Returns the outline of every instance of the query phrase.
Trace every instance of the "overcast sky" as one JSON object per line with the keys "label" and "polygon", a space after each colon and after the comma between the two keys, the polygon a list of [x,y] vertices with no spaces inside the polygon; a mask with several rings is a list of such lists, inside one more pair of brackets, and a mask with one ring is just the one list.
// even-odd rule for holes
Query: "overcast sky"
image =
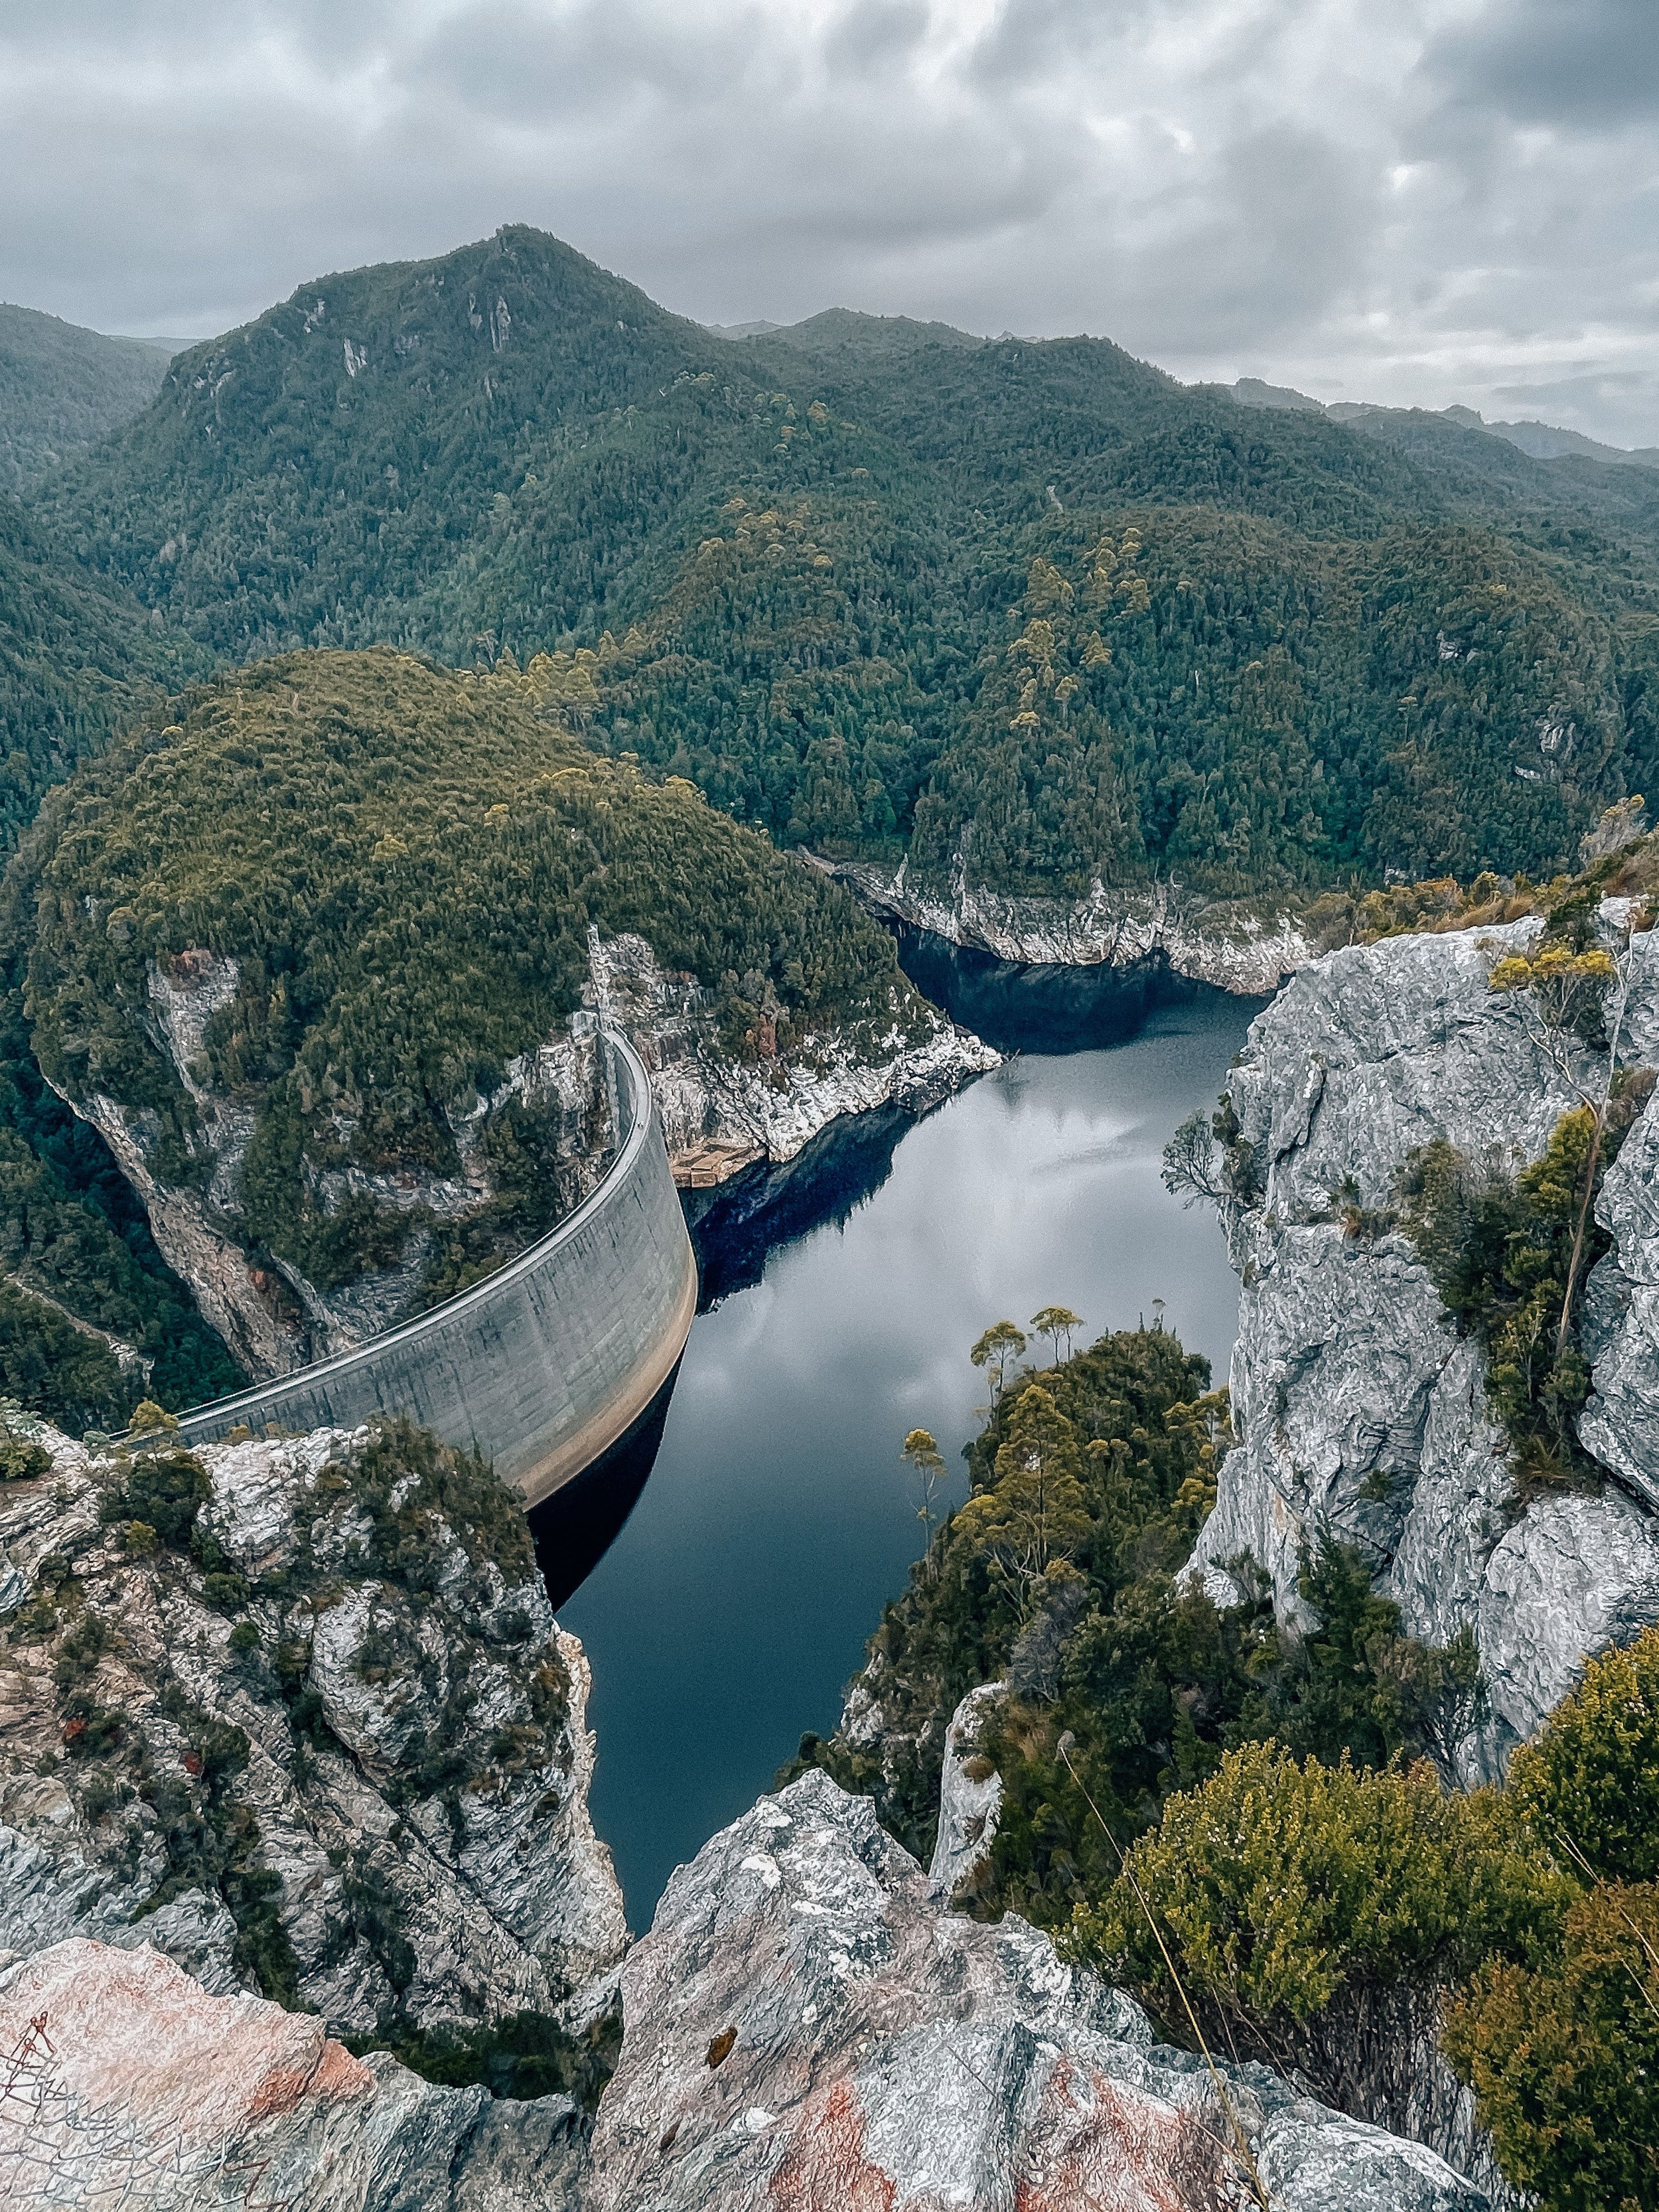
{"label": "overcast sky", "polygon": [[1101,332],[1186,377],[1258,374],[1316,394],[1540,415],[1626,444],[1659,443],[1659,0],[0,0],[0,295],[106,330],[187,339],[233,326],[317,274],[380,258],[432,255],[513,220],[546,227],[678,310],[707,321],[791,320],[831,304],[942,318],[981,332]]}

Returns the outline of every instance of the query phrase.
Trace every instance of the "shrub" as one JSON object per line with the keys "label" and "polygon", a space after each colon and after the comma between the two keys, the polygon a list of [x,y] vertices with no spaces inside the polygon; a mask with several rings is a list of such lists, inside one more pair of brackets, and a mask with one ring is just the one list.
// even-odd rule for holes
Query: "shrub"
{"label": "shrub", "polygon": [[40,1444],[8,1431],[0,1431],[0,1481],[29,1479],[48,1472],[52,1465],[51,1454]]}
{"label": "shrub", "polygon": [[1659,1626],[1646,1629],[1629,1645],[1603,1654],[1588,1665],[1579,1686],[1556,1708],[1538,1738],[1516,1753],[1510,1772],[1510,1787],[1550,1845],[1583,1873],[1603,1881],[1642,1883],[1659,1881]]}
{"label": "shrub", "polygon": [[1443,1993],[1494,1949],[1523,1943],[1565,1904],[1560,1881],[1532,1863],[1513,1806],[1496,1793],[1448,1794],[1428,1765],[1372,1771],[1298,1760],[1273,1744],[1254,1744],[1227,1753],[1213,1778],[1166,1804],[1159,1829],[1133,1846],[1120,1879],[1097,1904],[1077,1911],[1066,1942],[1071,1955],[1133,1985],[1170,2032],[1186,2037],[1189,2002],[1210,2043],[1300,2070],[1338,2107],[1389,2125],[1404,2122],[1412,2089],[1416,2045],[1437,2026]]}
{"label": "shrub", "polygon": [[228,1613],[240,1610],[247,1602],[250,1593],[247,1581],[240,1573],[215,1571],[204,1575],[202,1587],[204,1598],[208,1604],[221,1613]]}
{"label": "shrub", "polygon": [[1559,1957],[1541,1972],[1501,1962],[1487,1967],[1449,2011],[1444,2033],[1448,2055],[1476,2092],[1480,2122],[1491,2130],[1503,2173],[1516,2188],[1534,2194],[1543,2212],[1647,2212],[1659,2202],[1659,1887],[1598,1886],[1566,1914]]}
{"label": "shrub", "polygon": [[106,1522],[132,1519],[148,1525],[169,1548],[182,1552],[188,1550],[200,1508],[210,1494],[211,1484],[199,1461],[189,1453],[175,1449],[142,1454],[134,1459],[124,1485],[106,1495],[100,1511]]}

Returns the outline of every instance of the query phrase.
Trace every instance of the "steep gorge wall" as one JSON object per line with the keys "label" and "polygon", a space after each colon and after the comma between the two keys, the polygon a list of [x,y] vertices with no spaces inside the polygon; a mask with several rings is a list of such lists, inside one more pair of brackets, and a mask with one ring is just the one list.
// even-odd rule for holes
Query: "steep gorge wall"
{"label": "steep gorge wall", "polygon": [[[138,2212],[222,2206],[231,2192],[337,2211],[740,2212],[908,2204],[1121,2206],[1125,2212],[1197,2212],[1242,2199],[1232,2152],[1242,2140],[1282,2212],[1486,2212],[1487,2199],[1428,2151],[1328,2110],[1270,2072],[1157,2046],[1147,2016],[1012,1914],[994,1927],[952,1911],[921,1866],[878,1826],[873,1807],[815,1771],[757,1803],[675,1873],[647,1938],[629,1947],[611,1865],[586,1810],[593,1759],[581,1647],[551,1619],[520,1517],[496,1484],[404,1432],[337,1432],[206,1448],[198,1469],[173,1451],[100,1456],[36,1425],[51,1464],[0,1487],[0,2026],[9,2082],[0,2105],[0,2171],[39,2179],[41,2204],[76,2206],[111,2188]],[[621,2056],[592,2122],[562,2094],[518,2101],[422,2080],[383,2050],[358,2060],[329,2037],[543,2021],[575,2037],[621,1997]],[[134,1530],[140,1504],[194,1494],[194,1525]],[[252,1993],[275,1970],[288,2011]]]}
{"label": "steep gorge wall", "polygon": [[[1222,1208],[1243,1293],[1231,1382],[1238,1447],[1223,1464],[1218,1502],[1192,1561],[1218,1599],[1233,1600],[1246,1553],[1269,1576],[1280,1613],[1296,1617],[1298,1553],[1323,1528],[1362,1549],[1411,1633],[1436,1644],[1471,1628],[1482,1658],[1492,1712],[1468,1754],[1471,1777],[1493,1775],[1574,1680],[1584,1657],[1659,1616],[1659,1103],[1650,1100],[1602,1187],[1597,1217],[1616,1241],[1587,1285],[1583,1337],[1596,1385],[1578,1433],[1609,1474],[1599,1487],[1518,1498],[1506,1437],[1489,1417],[1482,1348],[1456,1331],[1412,1243],[1401,1233],[1349,1235],[1332,1200],[1343,1185],[1360,1208],[1386,1209],[1408,1153],[1442,1137],[1476,1162],[1512,1170],[1538,1156],[1577,1096],[1487,977],[1496,956],[1529,943],[1542,925],[1531,918],[1503,927],[1389,939],[1333,953],[1298,975],[1255,1022],[1227,1092],[1254,1163],[1258,1196]],[[1651,932],[1635,938],[1626,1057],[1636,1066],[1659,1066],[1659,948]]]}
{"label": "steep gorge wall", "polygon": [[678,1364],[696,1308],[696,1268],[643,1067],[623,1040],[606,1033],[599,1044],[610,1066],[618,1146],[603,1179],[579,1209],[509,1264],[449,1301],[353,1350],[184,1417],[179,1433],[191,1444],[223,1437],[234,1428],[353,1428],[379,1414],[405,1415],[453,1445],[477,1450],[533,1504],[589,1465],[644,1413]]}
{"label": "steep gorge wall", "polygon": [[[736,1057],[720,1036],[713,997],[690,975],[664,969],[643,937],[590,931],[586,1005],[564,1029],[508,1062],[498,1089],[446,1117],[459,1165],[448,1175],[420,1167],[375,1172],[354,1163],[322,1176],[319,1194],[329,1209],[362,1200],[412,1224],[398,1262],[322,1287],[292,1261],[250,1249],[241,1182],[257,1116],[249,1096],[223,1094],[204,1082],[205,1031],[238,989],[239,963],[198,951],[149,966],[147,1028],[190,1098],[198,1133],[194,1152],[208,1171],[200,1184],[166,1175],[158,1115],[96,1091],[68,1102],[99,1131],[146,1207],[159,1247],[244,1367],[260,1382],[349,1354],[399,1323],[422,1301],[433,1228],[482,1220],[498,1194],[487,1133],[514,1109],[526,1110],[567,1215],[591,1196],[623,1138],[612,1127],[615,1087],[595,1043],[599,1021],[625,1037],[649,1073],[675,1180],[698,1188],[722,1182],[754,1163],[787,1164],[835,1119],[890,1105],[921,1112],[999,1061],[995,1051],[921,1001],[896,1008],[886,1034],[854,1036],[833,1028],[797,1042],[786,1061],[763,1032],[750,1057]],[[306,1400],[313,1419],[332,1419],[323,1400]]]}
{"label": "steep gorge wall", "polygon": [[867,863],[843,863],[829,868],[873,912],[1010,963],[1026,965],[1132,968],[1160,962],[1178,975],[1245,996],[1266,994],[1316,957],[1316,948],[1289,911],[1273,902],[1206,899],[1165,879],[1144,887],[1105,888],[1097,882],[1085,898],[1009,896],[956,882],[948,893],[913,884],[906,864],[891,872]]}

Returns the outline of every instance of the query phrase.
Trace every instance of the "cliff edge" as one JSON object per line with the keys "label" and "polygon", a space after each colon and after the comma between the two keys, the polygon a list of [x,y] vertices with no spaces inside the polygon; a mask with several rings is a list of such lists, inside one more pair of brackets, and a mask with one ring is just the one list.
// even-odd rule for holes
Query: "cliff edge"
{"label": "cliff edge", "polygon": [[[1496,962],[1539,947],[1546,923],[1534,915],[1501,927],[1390,938],[1338,951],[1299,973],[1254,1024],[1224,1097],[1237,1129],[1222,1217],[1243,1290],[1231,1394],[1238,1446],[1222,1464],[1218,1501],[1191,1560],[1220,1602],[1237,1601],[1249,1559],[1269,1577],[1280,1617],[1297,1617],[1298,1556],[1324,1529],[1360,1549],[1410,1633],[1437,1645],[1471,1630],[1482,1661],[1491,1711],[1467,1752],[1469,1779],[1492,1776],[1572,1684],[1583,1658],[1659,1618],[1659,1222],[1653,1195],[1659,1157],[1659,1107],[1650,1098],[1601,1187],[1595,1217],[1612,1243],[1586,1283],[1580,1334],[1594,1387],[1576,1427],[1588,1474],[1552,1489],[1518,1482],[1510,1441],[1492,1407],[1486,1351],[1450,1314],[1397,1212],[1402,1170],[1427,1146],[1443,1142],[1488,1177],[1513,1177],[1543,1154],[1561,1117],[1578,1107],[1595,1054],[1571,1041],[1566,1058],[1513,994],[1490,988]],[[1638,1073],[1659,1066],[1659,947],[1651,931],[1630,938],[1620,1066]],[[1596,926],[1611,939],[1630,921],[1626,901],[1604,901]]]}

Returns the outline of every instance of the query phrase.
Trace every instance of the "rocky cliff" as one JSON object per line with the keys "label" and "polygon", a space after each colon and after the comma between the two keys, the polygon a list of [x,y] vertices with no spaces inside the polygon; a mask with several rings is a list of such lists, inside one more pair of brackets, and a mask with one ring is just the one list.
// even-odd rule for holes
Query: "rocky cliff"
{"label": "rocky cliff", "polygon": [[405,2035],[446,2022],[465,2030],[568,2005],[615,1964],[628,1940],[620,1893],[586,1803],[594,1747],[584,1722],[587,1674],[580,1645],[554,1624],[518,1504],[487,1471],[407,1429],[214,1446],[191,1455],[167,1447],[101,1459],[49,1431],[37,1431],[51,1465],[0,1490],[0,1949],[26,1954],[71,1936],[156,1948],[215,1994],[252,1989],[317,2013],[335,2033]]}
{"label": "rocky cliff", "polygon": [[[1232,1374],[1235,1449],[1192,1562],[1219,1598],[1235,1598],[1245,1554],[1269,1576],[1280,1613],[1296,1615],[1297,1553],[1323,1527],[1362,1549],[1411,1633],[1436,1644],[1469,1627],[1480,1653],[1492,1712],[1465,1753],[1469,1776],[1492,1776],[1570,1686],[1584,1657],[1659,1616],[1659,1215],[1654,1205],[1659,1106],[1650,1100],[1601,1187],[1596,1216],[1613,1241],[1588,1282],[1582,1336],[1595,1387],[1577,1432],[1604,1478],[1539,1495],[1517,1486],[1508,1438],[1492,1417],[1481,1345],[1455,1326],[1412,1242],[1388,1222],[1400,1170],[1412,1152],[1441,1138],[1491,1172],[1513,1172],[1540,1156],[1590,1065],[1563,1065],[1512,998],[1488,988],[1494,960],[1532,945],[1545,925],[1535,916],[1500,927],[1394,938],[1334,952],[1298,975],[1256,1022],[1227,1089],[1247,1171],[1221,1209],[1243,1292]],[[1651,932],[1634,937],[1621,1060],[1633,1069],[1659,1066],[1659,948]],[[1624,902],[1607,902],[1600,926],[1610,936],[1628,919]]]}
{"label": "rocky cliff", "polygon": [[848,863],[832,869],[871,909],[961,945],[977,947],[1005,961],[1024,964],[1128,967],[1159,962],[1180,975],[1247,996],[1267,994],[1316,957],[1316,949],[1287,908],[1272,902],[1209,900],[1165,880],[1146,887],[1104,888],[1097,883],[1085,899],[1010,896],[957,883],[949,895],[911,884],[906,866],[892,872],[866,863]]}
{"label": "rocky cliff", "polygon": [[[1206,2212],[1237,2202],[1251,2167],[1279,2212],[1479,2212],[1487,2200],[1427,2151],[1322,2109],[1260,2067],[1219,2067],[1156,2045],[1138,2006],[1055,1956],[1048,1939],[1012,1914],[994,1927],[949,1910],[950,1869],[927,1871],[878,1826],[873,1807],[815,1771],[759,1803],[674,1875],[648,1937],[629,1950],[611,1867],[586,1811],[592,1758],[580,1648],[552,1622],[514,1503],[485,1472],[407,1429],[230,1443],[188,1455],[168,1443],[103,1457],[14,1415],[11,1447],[38,1469],[0,1487],[0,2158],[22,2205],[216,2208],[241,2201],[359,2211],[830,2212],[876,2206],[1054,2212],[1094,2203],[1139,2212]],[[572,2043],[621,1997],[622,2049],[594,2118],[562,2094],[519,2101],[423,2078],[382,2048],[539,2021]],[[995,1800],[963,1775],[941,1827],[971,1857]]]}
{"label": "rocky cliff", "polygon": [[145,1206],[157,1244],[243,1367],[259,1380],[359,1345],[420,1304],[435,1230],[483,1220],[501,1194],[489,1139],[520,1115],[533,1126],[544,1179],[561,1212],[580,1202],[602,1174],[610,1138],[605,1092],[592,1020],[507,1063],[500,1084],[446,1116],[455,1171],[441,1175],[416,1164],[377,1171],[348,1158],[357,1122],[346,1112],[334,1117],[343,1164],[317,1174],[307,1162],[293,1164],[325,1210],[373,1208],[410,1224],[395,1262],[322,1288],[294,1263],[258,1250],[244,1220],[243,1175],[257,1127],[257,1096],[250,1085],[227,1091],[213,1081],[204,1045],[209,1027],[236,1000],[244,963],[198,949],[149,964],[147,977],[150,1037],[189,1100],[194,1124],[191,1174],[180,1174],[161,1114],[94,1089],[68,1103],[100,1133]]}
{"label": "rocky cliff", "polygon": [[242,1179],[258,1118],[251,1096],[215,1085],[204,1048],[208,1026],[236,999],[241,963],[198,951],[149,966],[150,1031],[191,1102],[197,1131],[192,1180],[170,1171],[161,1117],[96,1091],[70,1103],[100,1132],[145,1205],[159,1246],[244,1366],[259,1380],[356,1346],[424,1302],[435,1234],[487,1231],[505,1195],[501,1161],[533,1146],[537,1175],[559,1212],[568,1212],[595,1187],[610,1154],[611,1121],[595,1013],[624,1028],[649,1070],[677,1176],[708,1187],[755,1163],[787,1163],[835,1118],[890,1104],[920,1112],[999,1060],[994,1051],[907,993],[886,1028],[807,1034],[782,1055],[763,1022],[752,1057],[738,1058],[722,1045],[714,997],[691,975],[663,969],[645,939],[629,933],[605,939],[591,931],[585,1010],[539,1047],[507,1061],[499,1085],[445,1112],[456,1168],[441,1175],[416,1164],[379,1172],[349,1159],[356,1125],[343,1113],[335,1118],[343,1165],[319,1175],[299,1164],[325,1209],[372,1208],[410,1224],[396,1261],[324,1288],[291,1261],[258,1252],[243,1218]]}
{"label": "rocky cliff", "polygon": [[651,1932],[631,1953],[621,1973],[625,2026],[620,2063],[599,2112],[586,2203],[596,2212],[863,2212],[863,2209],[1019,2206],[1048,2212],[1097,2205],[1159,2212],[1239,2202],[1245,2150],[1279,2212],[1389,2207],[1391,2212],[1472,2212],[1486,2200],[1431,2154],[1302,2100],[1262,2068],[1207,2069],[1200,2057],[1156,2046],[1146,2018],[1128,1998],[1059,1961],[1047,1939],[1012,1914],[994,1928],[948,1911],[930,1892],[927,1873],[876,1824],[872,1806],[811,1771],[722,1832],[671,1880]]}
{"label": "rocky cliff", "polygon": [[118,2206],[192,2212],[237,2204],[329,2212],[575,2212],[585,2130],[579,2110],[562,2094],[526,2102],[492,2100],[483,2087],[440,2087],[380,2052],[355,2059],[314,2015],[300,2016],[247,1995],[214,1996],[147,1942],[128,1950],[72,1938],[0,1972],[0,2047],[8,2054],[0,2101],[0,2166],[8,2201],[30,2212]]}
{"label": "rocky cliff", "polygon": [[591,1003],[627,1032],[653,1076],[653,1091],[677,1177],[696,1186],[720,1181],[753,1164],[785,1164],[834,1120],[889,1106],[924,1112],[965,1082],[1000,1064],[1000,1054],[930,1006],[915,1002],[894,1008],[888,1028],[808,1035],[782,1059],[763,1023],[753,1060],[735,1059],[719,1047],[709,998],[690,975],[665,973],[642,938],[627,935],[591,945]]}
{"label": "rocky cliff", "polygon": [[1199,2212],[1265,2201],[1277,2212],[1481,2212],[1488,2200],[1431,2153],[1319,2106],[1261,2068],[1218,2065],[1158,2045],[1136,2004],[1057,1959],[1047,1939],[1012,1916],[993,1929],[941,1908],[921,1867],[878,1827],[872,1807],[815,1772],[756,1806],[674,1875],[652,1929],[622,1968],[624,2041],[590,2137],[565,2098],[487,2105],[480,2091],[434,2088],[383,2055],[356,2061],[313,2021],[244,1997],[212,1998],[158,1954],[70,1940],[0,1977],[0,2038],[17,2054],[0,2112],[0,2154],[36,2182],[32,2204],[96,2203],[100,2187],[130,2207],[221,2207],[242,2186],[252,2201],[380,2212],[415,2204],[473,2212]]}

